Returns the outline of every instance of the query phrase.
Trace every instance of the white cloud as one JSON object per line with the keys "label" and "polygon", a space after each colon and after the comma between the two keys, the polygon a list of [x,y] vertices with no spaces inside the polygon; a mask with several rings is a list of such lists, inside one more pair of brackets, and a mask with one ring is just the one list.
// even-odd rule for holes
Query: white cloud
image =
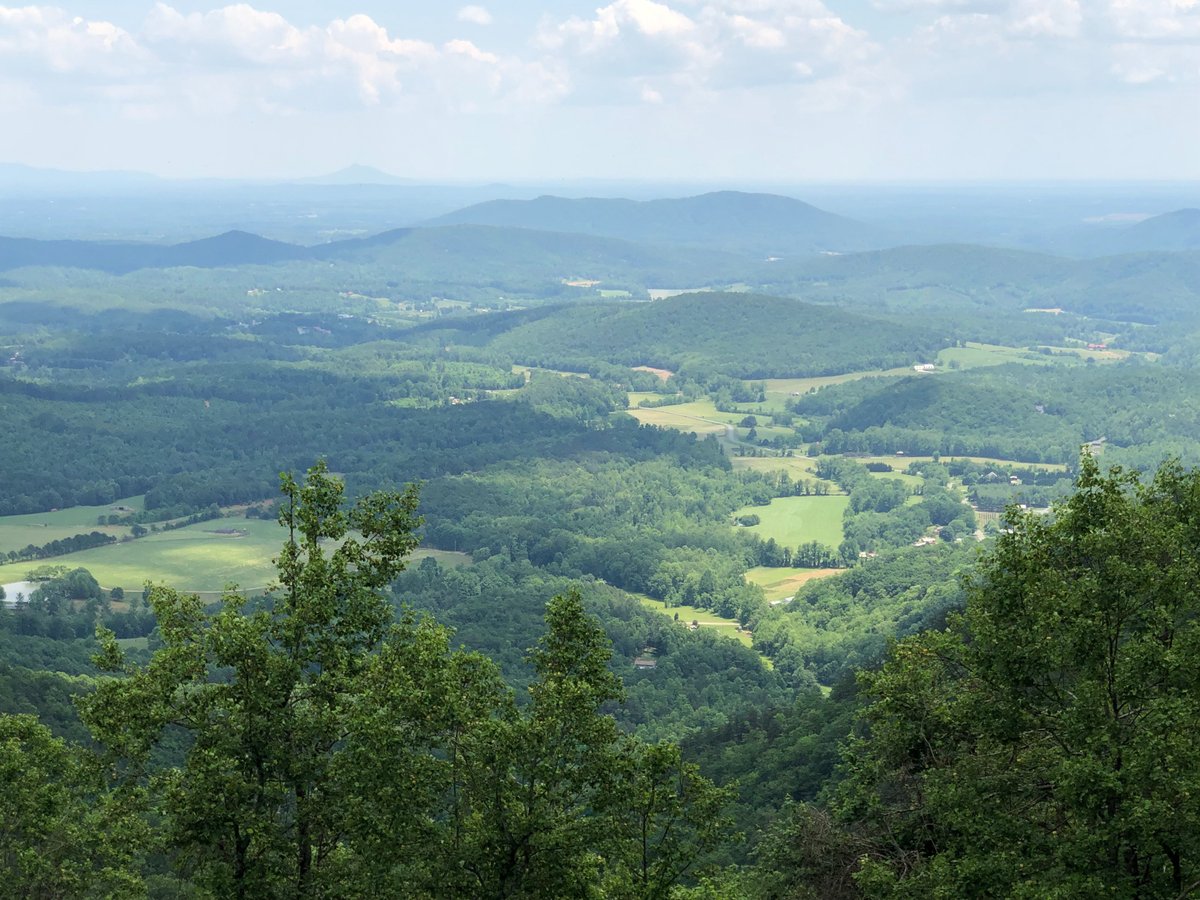
{"label": "white cloud", "polygon": [[[29,104],[32,97],[83,95],[141,117],[181,112],[214,115],[246,108],[269,114],[291,114],[323,107],[333,109],[430,100],[438,109],[479,108],[480,104],[541,102],[562,95],[567,79],[554,62],[528,61],[482,49],[469,41],[453,40],[439,46],[427,41],[394,35],[366,14],[355,14],[320,25],[297,25],[282,15],[241,3],[188,14],[159,1],[136,28],[126,30],[105,20],[88,20],[51,7],[0,7],[0,70],[28,80],[27,91],[13,93]],[[51,80],[36,74],[58,75],[59,87]]]}
{"label": "white cloud", "polygon": [[1009,32],[1015,36],[1035,38],[1041,37],[1064,38],[1073,38],[1079,35],[1083,17],[1079,0],[1023,0],[1015,5],[1009,25]]}
{"label": "white cloud", "polygon": [[485,7],[478,5],[467,5],[458,10],[456,17],[458,21],[481,26],[487,26],[493,23],[493,18],[491,14]]}
{"label": "white cloud", "polygon": [[665,101],[662,93],[647,85],[643,85],[640,93],[641,99],[644,103],[653,104],[661,104]]}
{"label": "white cloud", "polygon": [[815,98],[824,84],[840,96],[866,96],[852,85],[877,80],[878,48],[866,34],[830,11],[820,0],[674,0],[679,8],[650,0],[616,0],[586,19],[576,17],[543,26],[539,42],[544,49],[564,56],[580,76],[574,93],[585,101],[609,102],[615,94],[644,99],[644,78],[655,78],[654,92],[660,95],[663,84],[672,87],[671,95],[697,91],[732,91],[773,84],[805,84],[806,97]]}
{"label": "white cloud", "polygon": [[74,17],[59,8],[30,6],[17,8],[0,6],[0,71],[69,75],[73,73],[103,78],[119,76],[123,73],[138,70],[147,59],[130,34],[111,22]]}
{"label": "white cloud", "polygon": [[1111,0],[1107,5],[1107,20],[1117,36],[1128,41],[1163,41],[1200,42],[1200,0]]}

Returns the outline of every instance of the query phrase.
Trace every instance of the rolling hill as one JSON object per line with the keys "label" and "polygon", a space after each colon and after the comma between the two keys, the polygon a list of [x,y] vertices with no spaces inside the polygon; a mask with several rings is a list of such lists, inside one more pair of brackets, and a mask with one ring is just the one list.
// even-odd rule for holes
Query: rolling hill
{"label": "rolling hill", "polygon": [[1111,237],[1106,247],[1108,253],[1131,253],[1152,251],[1169,252],[1200,250],[1200,208],[1186,208],[1155,216],[1123,229]]}
{"label": "rolling hill", "polygon": [[837,215],[792,198],[770,194],[723,191],[684,198],[643,201],[591,198],[579,199],[545,196],[532,200],[497,200],[474,205],[432,220],[429,225],[471,224],[516,227],[621,238],[626,240],[701,245],[748,253],[777,256],[860,250],[896,244],[880,229]]}
{"label": "rolling hill", "polygon": [[445,341],[487,346],[526,363],[551,368],[585,370],[596,361],[625,366],[649,365],[672,370],[716,372],[746,378],[818,375],[905,365],[934,354],[949,341],[930,328],[885,321],[862,314],[783,298],[739,293],[691,293],[648,303],[582,303],[473,318],[452,326],[430,325],[429,330],[445,330]]}

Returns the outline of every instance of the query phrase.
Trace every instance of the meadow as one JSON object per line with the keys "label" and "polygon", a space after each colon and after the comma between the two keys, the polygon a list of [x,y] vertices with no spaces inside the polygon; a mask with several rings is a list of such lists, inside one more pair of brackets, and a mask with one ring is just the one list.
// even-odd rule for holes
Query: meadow
{"label": "meadow", "polygon": [[[743,414],[718,412],[712,400],[705,399],[687,403],[651,408],[634,407],[626,411],[643,424],[649,424],[686,432],[693,432],[699,435],[714,434],[724,435],[729,431],[729,427],[734,425],[744,417]],[[639,397],[644,395],[634,394]]]}
{"label": "meadow", "polygon": [[792,597],[801,586],[810,581],[835,575],[844,571],[844,569],[828,568],[811,569],[801,568],[760,567],[753,567],[745,573],[746,581],[761,587],[768,601],[780,601]]}
{"label": "meadow", "polygon": [[[139,589],[147,581],[166,583],[180,589],[207,594],[221,591],[229,585],[236,585],[243,591],[259,590],[271,583],[277,573],[273,561],[286,537],[283,529],[273,520],[225,517],[173,530],[154,532],[138,539],[55,557],[46,563],[87,568],[104,588]],[[460,565],[471,560],[466,554],[420,549],[411,556],[411,565],[426,557],[433,557],[447,565]],[[16,580],[36,564],[25,562],[0,567],[0,581]]]}
{"label": "meadow", "polygon": [[871,377],[896,377],[909,375],[914,372],[909,366],[895,368],[860,371],[835,375],[792,378],[764,379],[766,401],[763,407],[783,410],[791,398],[825,387]]}
{"label": "meadow", "polygon": [[748,506],[736,512],[734,517],[753,514],[759,516],[760,524],[753,526],[741,526],[765,539],[774,538],[781,546],[794,547],[814,540],[836,549],[843,539],[843,513],[850,499],[844,496],[798,496],[775,498],[768,506]]}
{"label": "meadow", "polygon": [[718,629],[720,633],[735,639],[747,646],[752,646],[752,634],[738,628],[739,623],[735,620],[722,617],[710,611],[691,606],[683,605],[668,607],[664,602],[642,594],[633,594],[646,608],[673,618],[677,615],[680,622],[686,624],[694,622],[700,627]]}

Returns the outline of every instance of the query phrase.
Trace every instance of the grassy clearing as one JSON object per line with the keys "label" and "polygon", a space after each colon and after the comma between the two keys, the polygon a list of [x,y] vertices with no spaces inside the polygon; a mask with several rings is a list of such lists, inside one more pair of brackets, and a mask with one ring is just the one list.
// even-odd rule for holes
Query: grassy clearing
{"label": "grassy clearing", "polygon": [[894,377],[914,374],[910,367],[899,367],[886,370],[867,370],[836,375],[764,380],[765,390],[768,402],[789,399],[794,395],[801,395],[815,389],[869,377]]}
{"label": "grassy clearing", "polygon": [[29,526],[36,527],[73,528],[70,534],[97,529],[98,516],[117,515],[144,510],[144,495],[137,495],[99,506],[78,506],[46,512],[0,517],[0,526],[11,527]]}
{"label": "grassy clearing", "polygon": [[10,525],[7,518],[0,518],[0,555],[12,550],[21,550],[30,545],[41,546],[53,541],[71,537],[78,534],[96,531],[121,539],[129,534],[129,526],[98,526],[94,521],[89,525]]}
{"label": "grassy clearing", "polygon": [[767,506],[750,506],[736,512],[735,516],[754,514],[759,516],[760,523],[747,529],[765,539],[774,538],[779,544],[789,547],[794,547],[814,540],[836,549],[843,539],[843,513],[849,502],[849,498],[844,496],[803,496],[776,498]]}
{"label": "grassy clearing", "polygon": [[[743,417],[734,413],[723,413],[717,411],[712,401],[706,399],[686,403],[653,408],[632,408],[626,411],[640,422],[702,435],[709,434],[717,434],[724,435],[727,431],[727,425],[735,425]],[[642,397],[644,394],[632,394],[631,397]]]}
{"label": "grassy clearing", "polygon": [[129,526],[101,526],[96,523],[101,516],[120,515],[142,510],[144,506],[144,496],[138,495],[100,506],[80,506],[47,512],[0,517],[0,554],[13,550],[20,550],[30,545],[41,546],[53,541],[71,537],[78,534],[96,531],[121,539],[129,534]]}
{"label": "grassy clearing", "polygon": [[[955,460],[968,460],[982,465],[1007,466],[1043,471],[1065,472],[1068,467],[1064,464],[1039,463],[971,456],[945,456],[940,458],[941,463],[947,464]],[[906,469],[910,463],[933,462],[932,456],[908,455],[881,455],[877,456],[854,456],[855,460],[864,464],[875,462],[887,463],[901,470]],[[893,473],[883,473],[884,477],[893,476]]]}
{"label": "grassy clearing", "polygon": [[[1130,351],[1118,349],[1090,350],[1085,347],[1070,346],[1068,347],[1052,347],[1051,349],[1057,353],[1069,353],[1084,360],[1093,359],[1099,362],[1115,362],[1124,360],[1135,354]],[[1152,362],[1158,358],[1158,354],[1147,352],[1136,354]]]}
{"label": "grassy clearing", "polygon": [[752,645],[752,636],[744,631],[738,631],[738,621],[718,616],[713,612],[686,605],[667,607],[663,602],[642,594],[633,594],[645,607],[673,618],[677,613],[679,622],[686,624],[695,622],[701,627],[718,629],[720,633],[740,641],[747,646]]}
{"label": "grassy clearing", "polygon": [[[283,542],[285,533],[275,521],[229,517],[217,519],[178,529],[151,534],[136,540],[61,556],[45,562],[89,569],[104,588],[120,586],[128,590],[140,588],[146,581],[164,582],[180,589],[214,597],[230,583],[250,592],[265,587],[275,578],[276,570],[272,561]],[[412,556],[412,565],[425,557],[434,557],[443,565],[454,566],[471,562],[469,555],[439,550],[419,550]],[[3,575],[7,569],[24,574],[31,563],[19,563],[8,567],[0,567],[0,581],[8,580]]]}
{"label": "grassy clearing", "polygon": [[711,287],[694,287],[691,288],[648,289],[647,293],[651,300],[660,300],[683,294],[708,292],[715,289]]}
{"label": "grassy clearing", "polygon": [[817,464],[817,459],[801,455],[789,457],[773,456],[751,457],[743,457],[735,456],[731,457],[731,462],[735,470],[748,470],[762,472],[770,472],[785,471],[794,480],[806,479],[811,480],[816,480],[815,472]]}
{"label": "grassy clearing", "polygon": [[909,488],[914,489],[923,485],[924,479],[916,475],[910,475],[900,471],[894,471],[892,472],[871,472],[872,477],[884,479],[893,479],[899,481]]}
{"label": "grassy clearing", "polygon": [[761,587],[769,601],[782,600],[793,596],[800,587],[810,581],[831,576],[845,571],[844,569],[826,568],[813,569],[792,568],[756,567],[747,571],[745,575],[746,581]]}
{"label": "grassy clearing", "polygon": [[632,367],[632,371],[644,372],[656,375],[662,381],[668,381],[674,374],[674,372],[662,368],[658,368],[646,365],[641,365]]}
{"label": "grassy clearing", "polygon": [[516,374],[522,374],[528,383],[533,373],[538,372],[554,374],[566,377],[591,378],[590,374],[586,373],[557,370],[519,365],[511,365],[511,371]]}
{"label": "grassy clearing", "polygon": [[939,367],[949,367],[959,369],[967,369],[1002,365],[1012,363],[1034,365],[1073,364],[1076,360],[1039,353],[1029,349],[967,341],[964,347],[946,348],[939,352],[937,360]]}
{"label": "grassy clearing", "polygon": [[628,392],[627,404],[631,408],[638,408],[640,403],[644,400],[654,402],[660,401],[670,396],[669,394],[646,391],[640,392]]}

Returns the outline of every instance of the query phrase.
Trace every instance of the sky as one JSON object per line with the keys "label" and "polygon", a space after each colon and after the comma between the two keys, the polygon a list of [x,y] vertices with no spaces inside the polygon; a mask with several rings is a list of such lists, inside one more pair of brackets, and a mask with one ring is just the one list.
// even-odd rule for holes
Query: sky
{"label": "sky", "polygon": [[226,6],[191,1],[67,0],[60,5],[0,6],[0,161],[76,170],[136,170],[174,177],[304,177],[359,163],[420,180],[488,181],[562,178],[785,182],[1200,179],[1200,0],[613,0],[513,0],[465,5],[365,0],[263,0]]}

